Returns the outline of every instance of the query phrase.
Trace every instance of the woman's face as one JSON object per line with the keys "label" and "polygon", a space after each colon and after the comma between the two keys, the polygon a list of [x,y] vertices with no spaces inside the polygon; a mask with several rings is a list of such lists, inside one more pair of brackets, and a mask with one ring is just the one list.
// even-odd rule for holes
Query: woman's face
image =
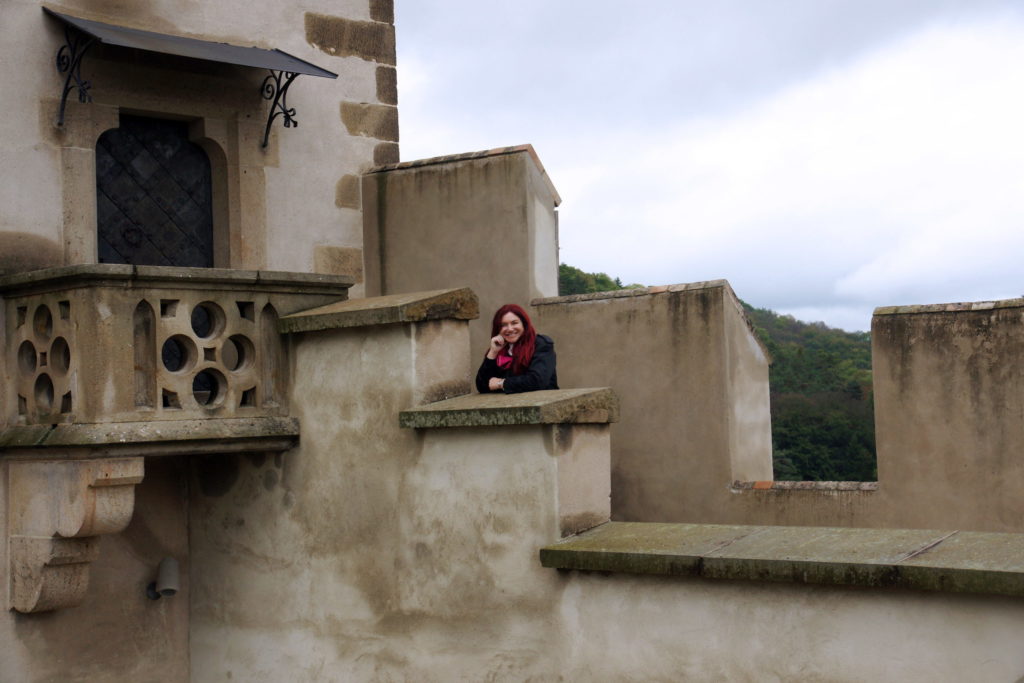
{"label": "woman's face", "polygon": [[504,315],[501,319],[501,323],[500,334],[507,344],[514,344],[522,336],[524,329],[522,322],[518,316],[511,312]]}

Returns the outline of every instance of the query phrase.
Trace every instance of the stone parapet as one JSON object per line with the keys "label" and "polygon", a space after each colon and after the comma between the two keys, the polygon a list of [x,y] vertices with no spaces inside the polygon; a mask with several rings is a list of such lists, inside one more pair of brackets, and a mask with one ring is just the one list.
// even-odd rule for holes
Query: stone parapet
{"label": "stone parapet", "polygon": [[1024,308],[1024,297],[1000,300],[975,302],[962,302],[915,305],[909,305],[878,307],[873,312],[873,316],[900,315],[951,312],[980,311],[1008,308]]}
{"label": "stone parapet", "polygon": [[621,418],[612,433],[612,508],[615,521],[729,522],[721,516],[739,498],[728,491],[730,482],[772,478],[768,353],[753,330],[730,284],[722,279],[608,292],[533,299],[531,315],[536,328],[553,339],[559,352],[558,379],[567,386],[610,386],[622,401]]}
{"label": "stone parapet", "polygon": [[478,302],[474,293],[469,288],[459,288],[404,294],[399,294],[342,301],[288,315],[281,319],[279,326],[281,333],[292,333],[399,323],[410,323],[444,319],[471,320],[479,316]]}
{"label": "stone parapet", "polygon": [[541,548],[541,565],[551,568],[624,573],[696,576],[711,579],[738,579],[779,582],[861,586],[1024,596],[1024,534],[894,529],[786,527],[611,522],[574,537]]}
{"label": "stone parapet", "polygon": [[591,388],[541,391],[513,394],[476,394],[459,397],[404,411],[399,415],[400,425],[406,428],[471,427],[521,425],[604,423],[616,422],[618,418],[618,400],[610,388]]}

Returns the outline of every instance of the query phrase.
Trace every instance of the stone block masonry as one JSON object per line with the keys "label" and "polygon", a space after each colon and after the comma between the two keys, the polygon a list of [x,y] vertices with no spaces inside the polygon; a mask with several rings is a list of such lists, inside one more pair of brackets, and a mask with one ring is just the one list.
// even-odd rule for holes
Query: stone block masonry
{"label": "stone block masonry", "polygon": [[311,45],[331,56],[351,56],[392,66],[396,64],[395,36],[393,24],[375,21],[367,22],[314,13],[306,13],[304,20],[306,40]]}
{"label": "stone block masonry", "polygon": [[353,135],[376,138],[384,141],[397,142],[399,138],[398,110],[395,106],[349,102],[342,102],[340,108],[341,118],[348,132]]}

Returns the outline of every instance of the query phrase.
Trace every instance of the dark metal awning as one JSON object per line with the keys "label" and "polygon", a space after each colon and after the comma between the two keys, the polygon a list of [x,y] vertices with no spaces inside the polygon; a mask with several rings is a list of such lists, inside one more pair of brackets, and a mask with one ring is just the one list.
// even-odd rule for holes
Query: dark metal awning
{"label": "dark metal awning", "polygon": [[266,146],[272,121],[282,115],[285,127],[297,126],[294,109],[289,109],[285,103],[286,91],[298,74],[337,79],[336,74],[280,50],[238,46],[229,44],[134,29],[80,18],[57,12],[44,7],[46,13],[62,21],[65,25],[66,44],[59,49],[57,56],[57,67],[61,74],[66,74],[58,118],[58,125],[63,125],[65,104],[69,93],[77,88],[80,102],[91,102],[89,91],[91,84],[80,77],[81,60],[87,50],[97,41],[104,44],[190,58],[270,70],[270,75],[264,79],[261,89],[264,99],[273,100],[263,141]]}

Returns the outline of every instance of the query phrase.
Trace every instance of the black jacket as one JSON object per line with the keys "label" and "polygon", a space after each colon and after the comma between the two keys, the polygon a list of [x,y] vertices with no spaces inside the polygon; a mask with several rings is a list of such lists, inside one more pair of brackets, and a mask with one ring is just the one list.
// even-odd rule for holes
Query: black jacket
{"label": "black jacket", "polygon": [[491,393],[488,387],[489,379],[495,377],[506,379],[502,390],[507,394],[550,389],[558,389],[556,370],[556,357],[553,341],[547,336],[538,334],[535,341],[535,350],[528,368],[522,375],[510,375],[508,369],[499,367],[496,360],[485,357],[476,375],[476,388],[481,393]]}

